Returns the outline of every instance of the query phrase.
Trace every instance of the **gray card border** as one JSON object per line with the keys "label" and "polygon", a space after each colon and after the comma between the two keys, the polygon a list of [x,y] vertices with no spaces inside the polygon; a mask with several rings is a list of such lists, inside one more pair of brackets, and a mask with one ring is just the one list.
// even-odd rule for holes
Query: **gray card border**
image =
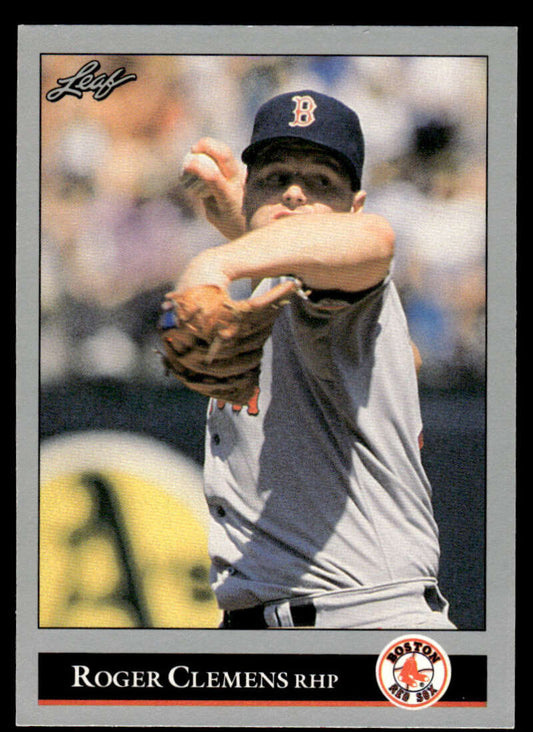
{"label": "gray card border", "polygon": [[[287,26],[23,25],[18,27],[18,81],[16,303],[16,385],[17,555],[16,712],[18,726],[87,726],[91,725],[201,727],[233,726],[384,727],[513,727],[514,715],[515,499],[516,197],[517,31],[515,27],[422,26]],[[487,709],[427,709],[413,715],[397,709],[293,708],[263,707],[259,708],[41,707],[37,704],[37,653],[47,651],[109,651],[162,652],[168,649],[169,631],[37,630],[38,442],[39,204],[39,160],[40,56],[44,53],[266,54],[431,55],[487,56],[488,60],[488,208],[487,469],[487,606],[485,632],[436,632],[433,636],[449,653],[486,654],[489,658]],[[328,631],[310,636],[304,631],[276,634],[256,630],[254,652],[378,653],[396,634],[387,632]],[[172,644],[179,652],[249,652],[249,635],[233,631],[229,648],[226,634],[215,631],[172,630]],[[504,681],[490,663],[496,658],[505,670]]]}

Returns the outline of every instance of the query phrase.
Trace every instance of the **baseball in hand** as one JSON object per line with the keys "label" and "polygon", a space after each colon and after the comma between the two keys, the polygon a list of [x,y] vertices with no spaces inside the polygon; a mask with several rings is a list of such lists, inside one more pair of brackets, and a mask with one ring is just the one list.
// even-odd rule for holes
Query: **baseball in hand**
{"label": "baseball in hand", "polygon": [[200,196],[204,196],[211,195],[208,187],[203,179],[192,171],[185,171],[193,162],[196,163],[197,169],[208,174],[216,172],[220,172],[217,163],[208,155],[204,153],[188,153],[184,158],[181,169],[180,182],[184,188]]}

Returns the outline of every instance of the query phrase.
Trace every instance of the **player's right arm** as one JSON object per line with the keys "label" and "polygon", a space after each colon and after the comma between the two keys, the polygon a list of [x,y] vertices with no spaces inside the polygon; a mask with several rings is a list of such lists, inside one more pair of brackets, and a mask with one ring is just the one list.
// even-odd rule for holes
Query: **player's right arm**
{"label": "player's right arm", "polygon": [[[243,192],[245,172],[227,144],[209,137],[203,137],[192,146],[190,152],[194,154],[188,158],[181,172],[194,176],[202,181],[202,187],[191,190],[191,194],[201,205],[206,218],[227,240],[232,240],[245,233],[246,223],[242,212]],[[203,155],[207,156],[217,164],[213,165]]]}

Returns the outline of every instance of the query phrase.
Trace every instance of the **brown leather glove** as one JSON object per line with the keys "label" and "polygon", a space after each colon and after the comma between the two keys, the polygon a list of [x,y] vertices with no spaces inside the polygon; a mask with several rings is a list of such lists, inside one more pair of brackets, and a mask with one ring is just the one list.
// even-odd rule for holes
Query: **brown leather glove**
{"label": "brown leather glove", "polygon": [[301,283],[292,279],[275,286],[266,293],[244,300],[233,300],[226,289],[215,285],[204,285],[193,287],[180,293],[168,293],[162,307],[164,314],[159,325],[159,331],[164,348],[163,361],[168,371],[189,388],[206,396],[224,400],[234,404],[244,405],[251,399],[258,385],[264,344],[270,335],[275,322],[282,308],[301,287]]}

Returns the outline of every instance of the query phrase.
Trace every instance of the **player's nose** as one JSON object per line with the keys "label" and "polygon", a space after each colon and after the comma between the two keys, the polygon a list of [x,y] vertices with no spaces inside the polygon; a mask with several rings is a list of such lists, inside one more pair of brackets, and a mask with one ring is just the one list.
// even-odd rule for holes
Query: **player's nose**
{"label": "player's nose", "polygon": [[292,209],[307,203],[307,197],[302,186],[296,183],[292,183],[285,191],[282,196],[283,202],[287,207]]}

